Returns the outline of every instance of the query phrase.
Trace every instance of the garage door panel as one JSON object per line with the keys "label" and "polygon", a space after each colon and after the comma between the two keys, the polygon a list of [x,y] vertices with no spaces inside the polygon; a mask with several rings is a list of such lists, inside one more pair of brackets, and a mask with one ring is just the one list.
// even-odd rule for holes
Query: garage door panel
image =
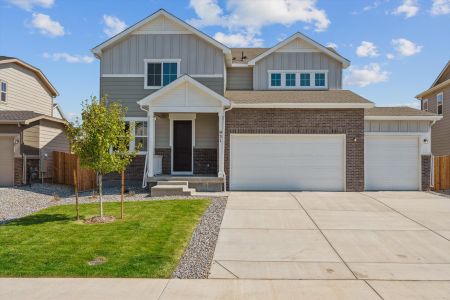
{"label": "garage door panel", "polygon": [[309,190],[340,191],[344,190],[344,136],[329,135],[325,136],[299,135],[231,135],[231,178],[230,183],[231,189],[238,190]]}
{"label": "garage door panel", "polygon": [[365,141],[365,178],[367,190],[419,190],[419,185],[420,168],[419,165],[419,142],[417,136],[366,136]]}

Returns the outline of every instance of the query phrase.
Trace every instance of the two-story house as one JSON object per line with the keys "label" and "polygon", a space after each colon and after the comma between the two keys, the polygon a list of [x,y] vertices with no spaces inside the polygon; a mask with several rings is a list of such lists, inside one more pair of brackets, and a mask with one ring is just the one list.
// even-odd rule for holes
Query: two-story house
{"label": "two-story house", "polygon": [[0,186],[7,186],[25,184],[31,172],[46,180],[52,177],[53,150],[69,152],[69,145],[65,133],[65,121],[60,110],[54,102],[54,98],[58,96],[58,92],[42,72],[35,67],[17,58],[0,56],[0,182]]}
{"label": "two-story house", "polygon": [[229,48],[164,10],[160,10],[91,50],[100,61],[100,95],[108,95],[110,101],[119,101],[128,108],[127,119],[135,135],[135,141],[129,145],[132,150],[138,142],[145,145],[127,172],[129,177],[152,183],[162,180],[184,180],[199,190],[229,189],[234,190],[304,190],[337,191],[390,190],[427,190],[430,182],[430,127],[439,117],[431,113],[404,107],[390,108],[375,108],[372,102],[348,90],[342,90],[342,72],[351,64],[343,56],[300,33],[296,33],[271,48]]}
{"label": "two-story house", "polygon": [[441,118],[443,119],[433,126],[431,134],[432,138],[432,153],[437,156],[450,155],[450,61],[449,61],[429,88],[416,96],[417,99],[421,101],[421,107],[422,111],[431,112],[443,117]]}

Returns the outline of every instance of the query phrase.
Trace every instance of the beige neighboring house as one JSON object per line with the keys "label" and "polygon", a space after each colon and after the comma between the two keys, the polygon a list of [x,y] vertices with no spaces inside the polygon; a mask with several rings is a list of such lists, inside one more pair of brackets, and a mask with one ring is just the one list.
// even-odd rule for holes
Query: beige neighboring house
{"label": "beige neighboring house", "polygon": [[429,88],[415,97],[421,101],[421,110],[434,113],[443,117],[442,119],[433,126],[431,142],[432,144],[432,153],[437,156],[450,155],[450,59],[446,65],[432,84],[430,88]]}
{"label": "beige neighboring house", "polygon": [[26,184],[31,172],[37,172],[40,178],[51,179],[53,172],[52,167],[53,151],[69,151],[69,145],[65,133],[65,120],[61,111],[54,101],[58,93],[51,83],[39,69],[17,58],[0,56],[0,171],[0,186],[8,186]]}

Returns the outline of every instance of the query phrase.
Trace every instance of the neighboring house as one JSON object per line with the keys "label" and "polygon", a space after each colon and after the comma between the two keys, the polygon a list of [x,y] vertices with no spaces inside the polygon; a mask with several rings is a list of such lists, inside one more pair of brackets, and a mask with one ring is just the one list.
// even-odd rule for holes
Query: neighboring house
{"label": "neighboring house", "polygon": [[59,94],[40,70],[16,58],[0,56],[0,86],[1,90],[0,103],[0,186],[18,185],[27,183],[28,174],[38,171],[40,178],[51,179],[53,172],[52,168],[53,150],[69,152],[69,147],[65,132],[65,121],[60,113],[55,114],[55,107],[54,98]]}
{"label": "neighboring house", "polygon": [[165,11],[160,10],[94,48],[93,52],[100,61],[100,95],[108,95],[110,101],[119,101],[129,109],[126,119],[136,137],[130,145],[132,150],[138,142],[145,145],[126,173],[128,178],[151,183],[161,180],[182,178],[199,190],[221,189],[223,185],[232,190],[307,190],[330,191],[401,190],[427,190],[430,183],[430,127],[439,117],[434,114],[408,108],[375,108],[372,102],[348,90],[342,90],[342,71],[351,63],[332,49],[325,47],[300,33],[293,35],[271,48],[229,48]]}
{"label": "neighboring house", "polygon": [[432,153],[437,156],[450,155],[450,61],[448,61],[446,65],[433,83],[430,88],[415,97],[421,101],[421,107],[422,111],[431,112],[443,117],[432,129]]}

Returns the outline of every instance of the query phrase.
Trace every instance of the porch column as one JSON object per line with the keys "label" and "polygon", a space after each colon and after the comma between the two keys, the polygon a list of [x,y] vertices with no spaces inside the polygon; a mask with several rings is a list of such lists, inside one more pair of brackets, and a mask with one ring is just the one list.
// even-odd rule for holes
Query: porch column
{"label": "porch column", "polygon": [[225,136],[223,120],[223,111],[219,111],[218,114],[218,119],[219,125],[218,123],[219,133],[219,148],[218,155],[219,153],[218,173],[218,177],[224,177],[224,140]]}
{"label": "porch column", "polygon": [[147,175],[148,177],[152,177],[154,176],[153,163],[154,154],[155,142],[155,118],[153,110],[149,110],[148,113],[148,126],[147,130],[148,130],[147,134],[148,138],[147,147]]}

